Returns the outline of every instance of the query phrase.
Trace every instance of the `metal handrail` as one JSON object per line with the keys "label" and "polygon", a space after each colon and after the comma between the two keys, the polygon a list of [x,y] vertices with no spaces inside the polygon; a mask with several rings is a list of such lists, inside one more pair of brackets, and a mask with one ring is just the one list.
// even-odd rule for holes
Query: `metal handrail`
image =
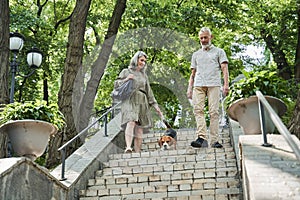
{"label": "metal handrail", "polygon": [[298,146],[293,139],[290,132],[288,130],[279,117],[268,102],[260,91],[256,91],[256,96],[258,97],[259,107],[259,112],[261,124],[261,129],[264,139],[264,146],[271,146],[267,144],[267,140],[265,128],[265,122],[264,109],[265,107],[268,112],[268,114],[269,114],[272,121],[281,135],[283,135],[285,139],[291,148],[294,152],[298,160],[300,161],[300,150]]}
{"label": "metal handrail", "polygon": [[111,112],[115,110],[115,108],[121,104],[121,102],[119,102],[117,103],[109,109],[97,119],[85,128],[75,136],[59,148],[58,151],[61,151],[62,165],[62,169],[61,178],[60,180],[62,181],[68,179],[64,176],[65,174],[65,162],[66,152],[66,148],[78,138],[82,135],[92,127],[100,120],[103,118],[104,118],[104,128],[105,136],[109,136],[107,134],[107,115]]}

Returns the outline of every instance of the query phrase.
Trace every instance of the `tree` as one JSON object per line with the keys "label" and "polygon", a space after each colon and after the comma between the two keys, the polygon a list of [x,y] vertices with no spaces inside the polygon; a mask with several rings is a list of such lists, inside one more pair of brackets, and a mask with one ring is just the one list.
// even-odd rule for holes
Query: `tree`
{"label": "tree", "polygon": [[253,39],[254,43],[261,43],[262,40],[267,50],[271,52],[273,59],[277,66],[279,76],[287,80],[291,79],[298,73],[295,67],[295,59],[297,44],[297,30],[299,25],[297,13],[299,9],[299,3],[293,0],[269,0],[262,2],[246,1],[242,2],[242,9],[243,13],[238,21],[243,23],[242,28],[245,28],[243,35]]}
{"label": "tree", "polygon": [[[6,104],[9,102],[8,81],[9,59],[9,21],[10,23],[9,16],[9,1],[7,0],[2,0],[0,3],[0,104]],[[6,156],[6,137],[5,135],[0,133],[0,158]]]}
{"label": "tree", "polygon": [[0,54],[0,104],[5,104],[9,102],[8,78],[9,64],[9,20],[9,4],[8,0],[4,0],[0,2]]}
{"label": "tree", "polygon": [[121,19],[126,7],[126,0],[117,0],[109,25],[100,53],[96,60],[93,64],[91,70],[91,76],[87,84],[86,90],[80,103],[78,115],[80,117],[77,121],[79,130],[81,130],[87,126],[89,121],[92,110],[94,107],[94,103],[100,81],[102,77],[111,53],[112,49],[121,21]]}
{"label": "tree", "polygon": [[[66,59],[65,64],[64,73],[62,77],[62,82],[59,94],[58,102],[60,109],[65,116],[67,124],[66,136],[65,141],[75,136],[80,131],[87,126],[89,121],[91,112],[93,108],[95,97],[99,83],[104,72],[105,67],[111,52],[112,46],[121,21],[121,17],[125,10],[126,0],[117,0],[114,11],[110,21],[106,36],[99,55],[95,62],[93,63],[91,71],[92,71],[91,76],[86,88],[84,95],[80,101],[74,103],[73,99],[75,94],[74,87],[77,75],[83,79],[80,75],[81,74],[80,69],[82,66],[84,39],[87,17],[91,1],[77,0],[71,19],[69,29],[69,34]],[[52,158],[48,158],[48,165],[51,166],[57,157],[57,153],[53,152],[50,154]],[[56,137],[52,141],[52,149],[54,149],[61,140],[61,137]],[[74,148],[69,148],[67,151],[67,155],[73,152]],[[79,146],[80,142],[78,142],[75,146]],[[77,108],[78,105],[79,111]]]}
{"label": "tree", "polygon": [[290,124],[289,128],[289,131],[293,134],[295,134],[300,140],[300,91],[299,89],[298,94],[297,100],[293,114],[293,118],[292,116]]}
{"label": "tree", "polygon": [[[67,125],[66,136],[64,139],[72,138],[77,133],[74,121],[73,114],[72,100],[73,88],[74,83],[78,69],[82,66],[83,51],[84,37],[86,26],[86,20],[90,6],[91,0],[77,0],[70,20],[68,41],[66,58],[63,76],[62,77],[62,81],[59,93],[58,104],[61,111],[64,114]],[[61,133],[52,139],[51,139],[47,162],[47,166],[51,166],[57,162],[58,152],[56,152],[57,147],[61,144],[63,135]],[[73,152],[73,148],[68,148],[69,152]]]}
{"label": "tree", "polygon": [[[293,114],[292,118],[291,116],[291,121],[289,125],[289,131],[293,134],[295,134],[300,140],[300,91],[299,89],[295,108]],[[295,60],[295,69],[294,67],[295,73],[296,83],[300,84],[300,4],[298,1],[297,6],[297,14],[298,18],[297,23],[297,28],[298,32],[297,37],[297,44]]]}
{"label": "tree", "polygon": [[297,14],[298,18],[297,23],[297,28],[298,32],[297,37],[297,44],[296,50],[295,67],[294,69],[295,73],[295,77],[298,83],[300,83],[300,3],[298,3],[297,6]]}

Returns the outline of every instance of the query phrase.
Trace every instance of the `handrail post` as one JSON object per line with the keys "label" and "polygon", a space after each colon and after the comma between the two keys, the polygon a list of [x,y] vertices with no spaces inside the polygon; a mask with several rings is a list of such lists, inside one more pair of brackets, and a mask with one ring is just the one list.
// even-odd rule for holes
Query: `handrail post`
{"label": "handrail post", "polygon": [[107,131],[107,113],[104,117],[104,126],[105,136],[107,137],[108,136]]}
{"label": "handrail post", "polygon": [[259,98],[260,97],[256,97],[258,98],[259,111],[260,120],[261,130],[263,137],[263,142],[264,142],[262,146],[269,147],[273,146],[271,145],[273,144],[269,144],[267,141],[267,136],[265,124],[265,117],[264,106],[260,99]]}
{"label": "handrail post", "polygon": [[115,112],[114,103],[112,104],[113,106],[112,105],[113,109],[111,111],[111,118],[114,118],[115,116]]}
{"label": "handrail post", "polygon": [[280,134],[282,135],[294,152],[298,160],[300,161],[300,151],[299,146],[294,140],[291,134],[281,120],[277,114],[272,108],[268,102],[265,98],[260,91],[256,91],[256,94],[257,96],[263,104],[266,109],[268,112],[269,116],[270,116],[272,121],[277,128]]}
{"label": "handrail post", "polygon": [[61,152],[62,156],[61,154],[62,158],[62,167],[61,176],[61,180],[59,181],[63,181],[66,180],[65,175],[64,177],[65,173],[65,160],[66,152],[66,148],[63,148]]}

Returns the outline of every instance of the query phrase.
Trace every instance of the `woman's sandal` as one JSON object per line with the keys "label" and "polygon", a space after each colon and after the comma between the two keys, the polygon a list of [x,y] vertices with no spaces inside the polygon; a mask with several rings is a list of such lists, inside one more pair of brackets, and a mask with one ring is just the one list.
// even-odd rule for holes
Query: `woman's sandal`
{"label": "woman's sandal", "polygon": [[133,149],[129,147],[130,148],[126,148],[124,152],[125,153],[132,153],[133,151]]}

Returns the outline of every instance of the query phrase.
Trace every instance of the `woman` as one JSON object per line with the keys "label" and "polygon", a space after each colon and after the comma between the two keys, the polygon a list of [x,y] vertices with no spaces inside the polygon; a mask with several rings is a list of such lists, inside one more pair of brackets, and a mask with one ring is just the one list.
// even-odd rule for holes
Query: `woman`
{"label": "woman", "polygon": [[150,110],[150,107],[153,106],[161,118],[163,115],[159,107],[151,89],[148,78],[145,72],[147,55],[143,51],[138,51],[132,58],[128,69],[123,69],[120,74],[118,78],[120,80],[119,84],[133,78],[134,91],[130,97],[122,102],[121,110],[122,116],[121,125],[124,126],[126,125],[125,132],[125,138],[126,146],[125,153],[129,153],[133,151],[131,147],[133,138],[134,138],[134,152],[141,152],[142,138],[143,132],[145,128],[149,128],[152,126],[152,122]]}

